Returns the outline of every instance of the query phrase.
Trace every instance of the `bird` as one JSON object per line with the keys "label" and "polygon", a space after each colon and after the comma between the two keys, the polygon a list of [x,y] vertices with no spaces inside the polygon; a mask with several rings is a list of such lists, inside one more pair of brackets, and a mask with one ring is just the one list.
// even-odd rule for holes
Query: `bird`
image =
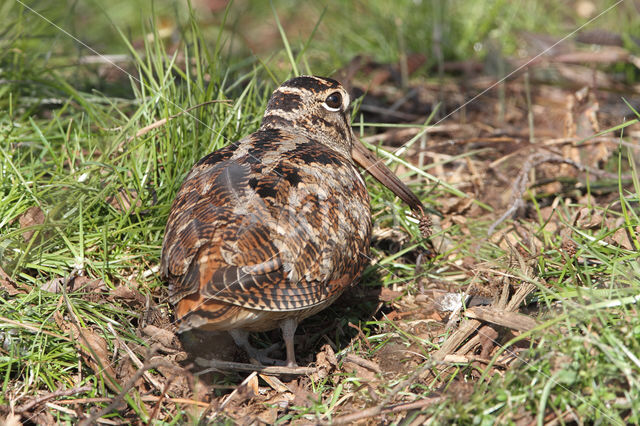
{"label": "bird", "polygon": [[229,332],[237,345],[245,350],[252,359],[263,364],[283,362],[272,359],[249,343],[249,333],[281,328],[285,345],[287,366],[296,366],[294,335],[299,322],[329,306],[347,288],[356,283],[369,261],[372,225],[369,193],[356,163],[363,167],[414,209],[423,210],[420,200],[355,137],[350,125],[350,96],[341,83],[331,78],[314,76],[297,76],[282,83],[269,98],[259,129],[238,141],[204,156],[189,171],[175,197],[168,216],[161,253],[161,278],[169,284],[169,300],[173,305],[179,333],[195,329]]}

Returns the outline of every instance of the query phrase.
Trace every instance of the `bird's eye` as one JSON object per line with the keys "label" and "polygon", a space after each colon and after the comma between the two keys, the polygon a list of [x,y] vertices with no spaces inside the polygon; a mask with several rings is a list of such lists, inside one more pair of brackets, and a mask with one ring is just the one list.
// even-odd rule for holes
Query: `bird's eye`
{"label": "bird's eye", "polygon": [[323,105],[327,110],[332,111],[339,111],[342,106],[342,95],[338,92],[334,92],[327,97],[324,102]]}

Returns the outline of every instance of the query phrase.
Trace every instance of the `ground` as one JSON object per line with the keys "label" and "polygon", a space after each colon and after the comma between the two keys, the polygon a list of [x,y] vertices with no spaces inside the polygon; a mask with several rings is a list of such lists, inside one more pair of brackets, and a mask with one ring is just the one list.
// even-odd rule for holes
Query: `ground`
{"label": "ground", "polygon": [[[0,166],[0,363],[4,368],[0,415],[7,424],[52,424],[57,422],[140,423],[391,423],[632,424],[640,422],[640,326],[637,308],[640,285],[639,144],[640,71],[633,39],[610,29],[593,39],[585,32],[546,52],[558,39],[527,32],[520,37],[517,52],[470,59],[433,61],[423,52],[393,56],[353,55],[330,73],[354,93],[354,131],[422,198],[432,223],[427,236],[403,204],[368,176],[374,223],[372,261],[359,282],[325,310],[301,323],[295,338],[299,367],[256,370],[227,336],[201,332],[177,335],[167,287],[157,275],[160,246],[169,205],[186,171],[200,156],[254,130],[278,74],[305,62],[283,60],[229,80],[203,52],[197,28],[189,36],[169,30],[169,36],[151,32],[130,47],[146,60],[130,55],[117,64],[102,59],[92,68],[81,64],[40,77],[36,71],[4,76],[9,92],[0,124],[5,141]],[[29,59],[29,44],[18,45],[0,57],[7,70]],[[259,24],[245,36],[249,48],[281,41],[279,30],[264,38]],[[279,330],[252,335],[255,344],[264,348],[281,341]],[[307,24],[290,18],[289,32]],[[70,84],[73,74],[88,87]],[[213,99],[222,101],[183,111]]]}

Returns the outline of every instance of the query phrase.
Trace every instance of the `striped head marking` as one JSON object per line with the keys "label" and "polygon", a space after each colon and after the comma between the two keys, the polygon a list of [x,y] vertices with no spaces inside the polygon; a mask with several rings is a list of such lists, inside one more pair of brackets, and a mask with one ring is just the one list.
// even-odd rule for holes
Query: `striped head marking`
{"label": "striped head marking", "polygon": [[261,125],[261,129],[278,129],[291,131],[322,143],[351,159],[352,134],[348,109],[350,102],[350,98],[347,92],[339,82],[328,78],[312,76],[299,76],[285,82],[274,91],[268,103]]}

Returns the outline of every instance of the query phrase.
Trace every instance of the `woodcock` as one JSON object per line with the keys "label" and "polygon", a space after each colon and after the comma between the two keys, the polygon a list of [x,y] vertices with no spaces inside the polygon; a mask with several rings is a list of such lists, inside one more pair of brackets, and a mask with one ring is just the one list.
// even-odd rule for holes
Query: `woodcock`
{"label": "woodcock", "polygon": [[269,101],[259,130],[239,141],[206,156],[196,163],[186,177],[173,203],[166,227],[161,259],[161,274],[170,285],[170,297],[181,332],[196,328],[207,330],[229,331],[235,342],[260,362],[272,362],[248,343],[248,332],[281,328],[286,347],[287,365],[295,365],[294,333],[301,320],[327,307],[349,286],[356,282],[369,260],[371,221],[368,191],[354,162],[360,164],[414,209],[421,209],[420,201],[405,185],[356,139],[351,129],[348,109],[351,99],[341,84],[329,78],[303,76],[288,80],[275,90]]}

